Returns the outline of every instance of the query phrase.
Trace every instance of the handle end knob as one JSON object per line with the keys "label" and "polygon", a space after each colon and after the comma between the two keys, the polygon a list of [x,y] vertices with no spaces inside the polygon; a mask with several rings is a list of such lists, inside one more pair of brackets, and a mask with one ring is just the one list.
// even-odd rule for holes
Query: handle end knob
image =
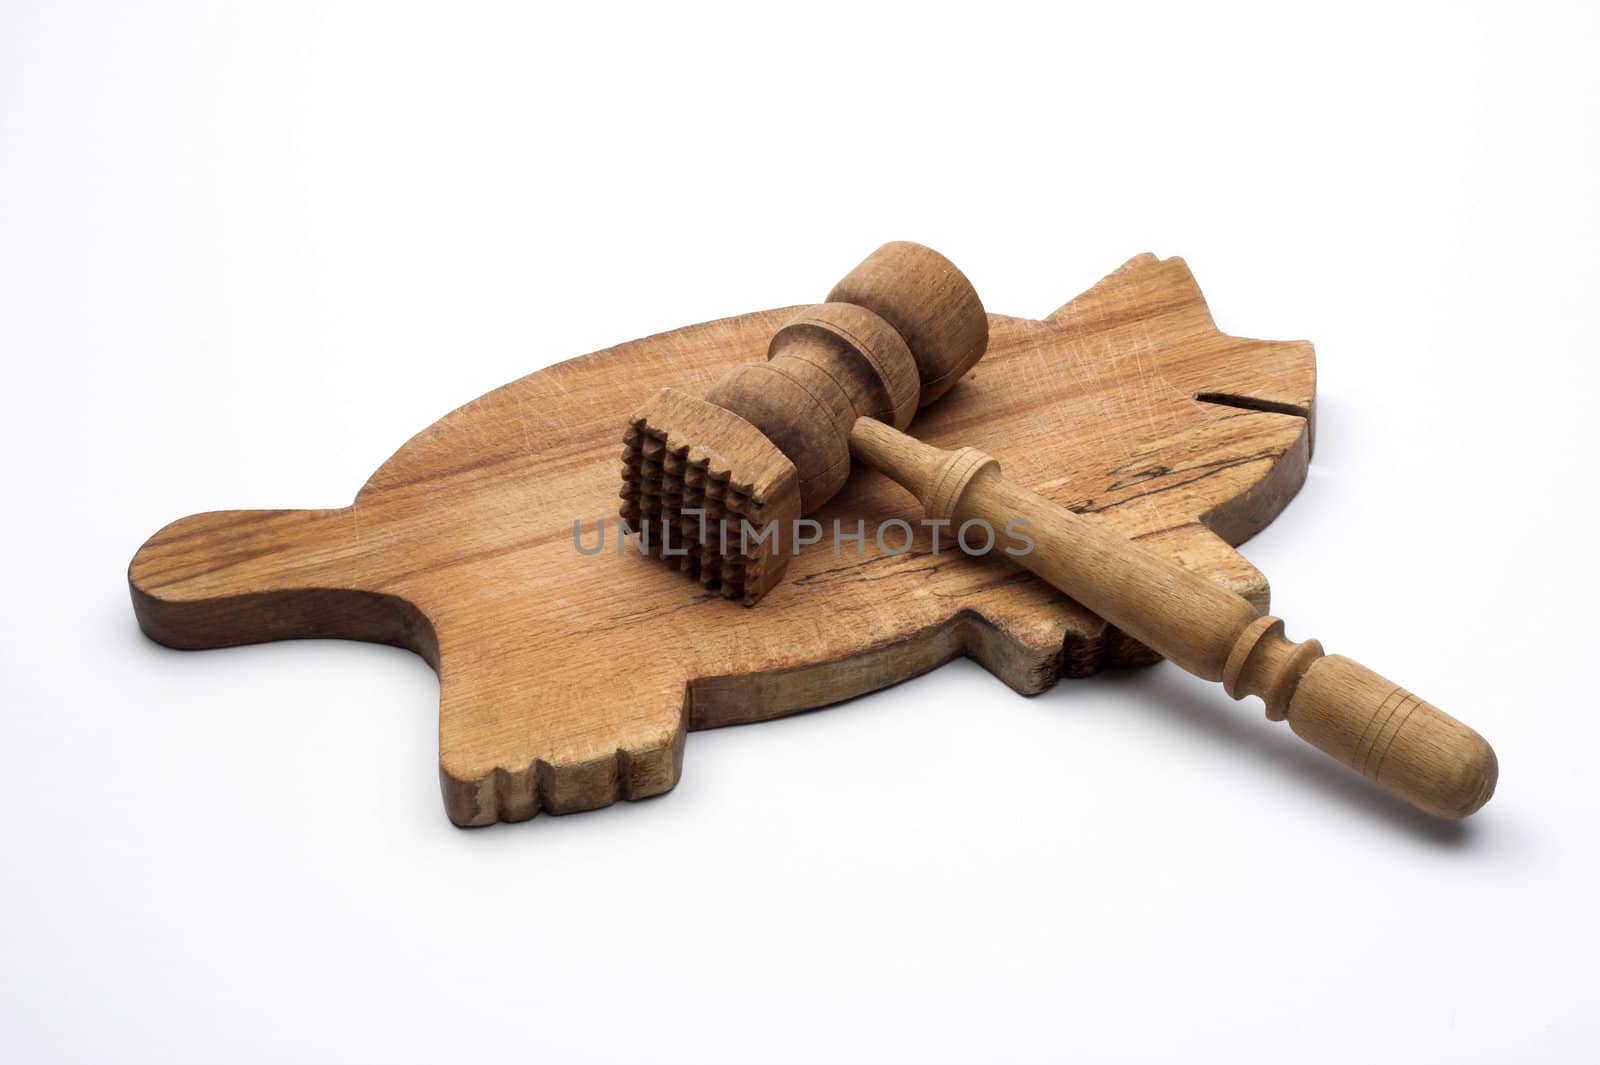
{"label": "handle end knob", "polygon": [[1461,819],[1475,812],[1492,797],[1498,777],[1498,761],[1492,748],[1477,732],[1359,663],[1339,655],[1329,655],[1312,662],[1295,689],[1286,715],[1295,734],[1422,810],[1442,818]]}

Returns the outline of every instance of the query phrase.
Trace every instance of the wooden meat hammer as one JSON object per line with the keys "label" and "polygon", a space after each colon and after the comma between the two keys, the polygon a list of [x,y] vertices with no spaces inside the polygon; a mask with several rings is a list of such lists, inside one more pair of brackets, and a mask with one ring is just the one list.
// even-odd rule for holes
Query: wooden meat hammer
{"label": "wooden meat hammer", "polygon": [[[1127,634],[1197,676],[1222,683],[1231,697],[1261,696],[1270,720],[1287,720],[1296,735],[1424,811],[1445,818],[1465,818],[1492,796],[1499,771],[1494,751],[1477,732],[1350,658],[1325,654],[1318,641],[1291,642],[1280,619],[1259,613],[1246,599],[1002,476],[996,459],[971,447],[946,452],[902,433],[919,407],[939,399],[981,358],[988,340],[987,316],[972,285],[948,260],[922,245],[892,242],[872,254],[833,288],[826,303],[807,309],[776,332],[766,362],[739,365],[714,386],[704,400],[664,388],[632,418],[625,438],[622,518],[659,533],[649,550],[724,595],[753,604],[780,580],[788,555],[787,530],[834,495],[848,477],[851,456],[894,479],[919,499],[929,519],[1026,530],[1032,548],[1009,556]],[[748,529],[779,531],[752,544]]]}

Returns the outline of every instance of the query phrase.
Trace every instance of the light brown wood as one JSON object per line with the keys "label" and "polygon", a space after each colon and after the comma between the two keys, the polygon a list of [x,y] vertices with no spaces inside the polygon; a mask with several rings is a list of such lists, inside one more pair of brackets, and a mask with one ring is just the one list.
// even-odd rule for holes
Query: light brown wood
{"label": "light brown wood", "polygon": [[[446,810],[458,825],[580,810],[665,792],[678,780],[686,731],[773,717],[854,697],[967,654],[1021,693],[1040,692],[1062,677],[1154,660],[1148,651],[1009,561],[931,556],[929,532],[919,529],[909,554],[879,552],[870,530],[909,513],[905,492],[877,473],[858,471],[812,518],[868,530],[860,556],[811,549],[790,560],[788,576],[753,610],[719,598],[653,562],[615,554],[619,433],[631,414],[667,385],[697,397],[734,365],[759,360],[794,307],[694,326],[561,363],[483,395],[417,435],[375,473],[350,506],[333,511],[240,511],[192,515],[161,530],[135,555],[128,574],[138,621],[151,638],[175,647],[200,648],[297,637],[343,637],[400,644],[425,656],[440,672],[440,763]],[[1230,548],[1269,522],[1300,485],[1310,452],[1315,363],[1309,343],[1244,340],[1219,333],[1185,264],[1141,255],[1044,320],[988,316],[989,354],[912,424],[919,439],[943,447],[970,445],[1006,456],[1006,477],[1265,607],[1267,582]],[[574,518],[591,547],[597,520],[608,522],[605,551],[587,558],[573,547]]]}
{"label": "light brown wood", "polygon": [[1027,537],[1006,548],[1008,556],[1156,652],[1202,678],[1223,682],[1232,697],[1260,696],[1272,720],[1288,719],[1296,734],[1426,812],[1450,819],[1475,813],[1492,795],[1499,771],[1494,752],[1478,733],[1357,663],[1338,656],[1325,656],[1317,640],[1294,644],[1285,637],[1281,620],[1259,612],[1251,602],[1101,525],[1092,523],[1025,487],[1006,481],[995,459],[974,448],[941,451],[872,419],[860,418],[851,431],[851,454],[905,486],[934,518],[949,522],[958,537],[971,525],[975,531],[966,544],[994,545],[998,530],[1017,528]]}
{"label": "light brown wood", "polygon": [[[1233,697],[1260,696],[1271,720],[1290,718],[1295,733],[1427,812],[1450,819],[1468,816],[1492,796],[1499,768],[1491,747],[1474,731],[1349,659],[1327,658],[1318,642],[1291,643],[1278,619],[1262,615],[1251,602],[999,475],[999,463],[979,449],[940,450],[903,434],[915,380],[924,406],[944,393],[952,372],[970,370],[983,353],[988,324],[976,291],[960,271],[932,249],[900,242],[879,248],[832,291],[829,303],[809,309],[776,334],[767,361],[731,369],[702,401],[665,389],[631,425],[624,461],[624,515],[660,529],[657,557],[680,565],[712,590],[752,605],[778,583],[787,553],[775,546],[756,555],[746,546],[761,514],[811,513],[845,482],[854,455],[911,490],[929,519],[948,529],[947,555],[1003,553],[1136,639],[1196,675],[1223,683]],[[721,498],[744,498],[756,483],[782,487],[787,496],[766,495],[758,507],[727,508]],[[742,435],[713,428],[730,417],[749,426]],[[776,545],[792,521],[766,521]],[[703,484],[737,485],[711,499]]]}

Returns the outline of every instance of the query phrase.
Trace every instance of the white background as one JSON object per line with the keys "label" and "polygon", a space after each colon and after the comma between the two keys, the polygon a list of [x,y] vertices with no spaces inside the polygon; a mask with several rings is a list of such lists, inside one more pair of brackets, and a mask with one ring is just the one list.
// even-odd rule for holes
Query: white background
{"label": "white background", "polygon": [[[1592,1061],[1600,1051],[1593,530],[1600,23],[1578,5],[1213,11],[1200,4],[1057,7],[683,6],[81,5],[0,2],[0,447],[5,473],[0,670],[0,1059],[46,1061]],[[1500,794],[1459,827],[1411,813],[1221,692],[1170,667],[1069,683],[1029,701],[967,661],[831,711],[690,737],[682,784],[664,799],[470,833],[449,826],[437,792],[434,677],[420,660],[394,649],[322,641],[183,655],[142,638],[127,603],[125,564],[145,537],[175,516],[215,508],[340,506],[402,441],[456,404],[561,358],[691,322],[810,299],[884,239],[918,239],[960,263],[996,312],[1042,316],[1139,251],[1186,256],[1226,331],[1317,343],[1320,375],[1318,450],[1302,494],[1244,553],[1268,574],[1291,632],[1360,658],[1479,728],[1499,749]]]}

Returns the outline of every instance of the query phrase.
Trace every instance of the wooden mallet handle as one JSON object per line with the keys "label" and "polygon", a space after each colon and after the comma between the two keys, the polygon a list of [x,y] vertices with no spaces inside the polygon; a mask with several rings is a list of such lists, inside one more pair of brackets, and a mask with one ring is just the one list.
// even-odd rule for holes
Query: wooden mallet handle
{"label": "wooden mallet handle", "polygon": [[1230,696],[1260,695],[1272,720],[1286,720],[1298,736],[1424,811],[1445,818],[1463,818],[1480,808],[1492,796],[1498,772],[1493,748],[1472,729],[1358,663],[1344,657],[1325,654],[1317,640],[1294,643],[1284,635],[1281,619],[1260,614],[1245,599],[1091,520],[1067,510],[1027,488],[1003,480],[997,461],[972,447],[949,452],[922,443],[873,418],[856,419],[849,438],[851,454],[897,481],[917,497],[930,518],[949,520],[956,529],[970,520],[984,521],[1000,535],[1012,521],[1024,521],[1034,547],[1011,557],[1128,635],[1197,676],[1223,683]]}

